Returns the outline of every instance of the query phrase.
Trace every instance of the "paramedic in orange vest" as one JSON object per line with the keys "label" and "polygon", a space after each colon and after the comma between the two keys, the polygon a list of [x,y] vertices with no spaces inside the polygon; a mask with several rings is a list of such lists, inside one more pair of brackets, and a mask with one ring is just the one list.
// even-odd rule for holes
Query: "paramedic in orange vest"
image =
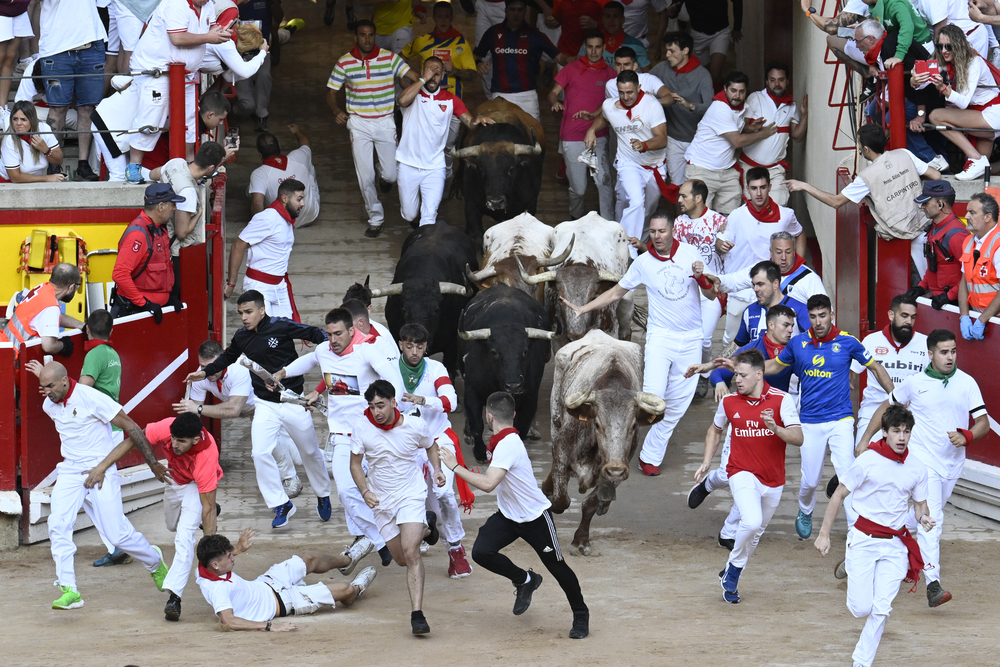
{"label": "paramedic in orange vest", "polygon": [[[186,200],[177,194],[168,183],[153,183],[146,188],[144,210],[129,226],[121,238],[112,277],[116,284],[117,293],[112,308],[112,316],[116,318],[142,311],[152,312],[157,325],[162,321],[162,306],[168,305],[174,280],[169,237],[166,225],[176,210],[176,205]],[[172,304],[178,311],[180,304]]]}
{"label": "paramedic in orange vest", "polygon": [[[978,193],[972,196],[967,208],[968,228],[972,233],[965,243],[961,260],[964,280],[959,283],[958,303],[961,314],[961,333],[965,340],[983,340],[988,321],[1000,311],[1000,279],[997,272],[1000,267],[1000,229],[997,225],[1000,207],[993,197],[984,193]],[[978,317],[973,319],[969,310],[978,311]]]}
{"label": "paramedic in orange vest", "polygon": [[19,347],[19,343],[25,343],[41,337],[41,346],[44,354],[59,354],[65,357],[71,356],[74,347],[72,339],[67,336],[59,338],[60,327],[68,329],[82,329],[83,323],[61,312],[59,303],[71,301],[81,282],[80,270],[74,264],[60,263],[54,267],[49,281],[32,289],[16,306],[3,332],[2,337],[15,345],[15,355]]}

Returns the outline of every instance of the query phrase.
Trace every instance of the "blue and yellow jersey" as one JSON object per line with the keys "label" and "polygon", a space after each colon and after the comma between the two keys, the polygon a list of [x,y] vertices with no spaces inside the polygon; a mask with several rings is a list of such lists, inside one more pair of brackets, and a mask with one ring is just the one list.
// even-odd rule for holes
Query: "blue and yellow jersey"
{"label": "blue and yellow jersey", "polygon": [[803,423],[823,423],[853,417],[853,408],[851,403],[849,375],[852,359],[866,367],[874,363],[874,359],[856,338],[840,331],[828,341],[815,342],[810,331],[793,337],[776,359],[782,365],[791,367],[800,380],[800,418]]}
{"label": "blue and yellow jersey", "polygon": [[[436,56],[444,62],[451,62],[455,69],[476,70],[476,64],[473,54],[473,47],[453,27],[447,34],[440,35],[433,31],[418,37],[402,49],[401,55],[408,60],[417,57],[421,59],[421,70],[426,59],[432,56]],[[440,87],[460,98],[462,97],[462,81],[454,75],[446,75]]]}

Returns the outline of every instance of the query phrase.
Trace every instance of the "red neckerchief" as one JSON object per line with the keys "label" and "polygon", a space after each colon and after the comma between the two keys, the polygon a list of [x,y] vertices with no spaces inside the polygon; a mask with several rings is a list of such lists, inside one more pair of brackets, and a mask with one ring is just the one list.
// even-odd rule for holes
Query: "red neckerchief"
{"label": "red neckerchief", "polygon": [[748,209],[751,214],[758,222],[769,223],[776,223],[780,221],[780,207],[769,197],[763,209],[758,211],[750,200],[746,200]]}
{"label": "red neckerchief", "polygon": [[757,405],[765,398],[767,394],[770,389],[770,385],[765,381],[763,381],[763,386],[761,390],[760,396],[755,399],[737,392],[737,395],[749,404],[753,405]]}
{"label": "red neckerchief", "polygon": [[398,409],[394,409],[394,418],[392,423],[388,425],[383,425],[376,422],[370,409],[371,408],[366,408],[364,413],[368,420],[377,428],[384,431],[388,431],[396,427],[400,420],[401,415]]}
{"label": "red neckerchief", "polygon": [[379,332],[373,327],[375,326],[370,326],[370,328],[368,336],[373,340],[379,337]]}
{"label": "red neckerchief", "polygon": [[[337,356],[343,357],[353,352],[355,345],[360,343],[371,342],[375,338],[367,336],[356,327],[354,330],[354,334],[351,341],[344,351]],[[330,347],[330,351],[333,352],[332,347]]]}
{"label": "red neckerchief", "polygon": [[[889,537],[894,536],[899,537],[908,550],[908,569],[904,582],[915,584],[908,592],[913,592],[916,588],[920,573],[924,568],[924,564],[918,544],[905,525],[900,530],[895,530],[872,521],[863,516],[859,516],[856,521],[854,527],[864,533],[877,537]],[[876,446],[871,444],[870,449]]]}
{"label": "red neckerchief", "polygon": [[605,31],[602,26],[602,32],[605,38],[605,51],[614,54],[624,41],[626,34],[624,30],[620,30],[616,35],[612,35]]}
{"label": "red neckerchief", "polygon": [[512,434],[519,435],[518,431],[512,427],[508,427],[493,435],[490,439],[487,445],[487,459],[491,461],[493,452],[499,442],[509,435]]}
{"label": "red neckerchief", "polygon": [[284,204],[281,203],[280,199],[276,199],[268,208],[276,210],[283,219],[290,225],[294,226],[294,219],[290,215],[287,210]]}
{"label": "red neckerchief", "polygon": [[692,71],[701,64],[698,58],[692,55],[689,58],[686,64],[679,68],[673,68],[676,74],[684,74],[688,73]]}
{"label": "red neckerchief", "polygon": [[947,62],[946,67],[946,71],[948,75],[948,82],[955,82],[955,69],[953,64]]}
{"label": "red neckerchief", "polygon": [[113,349],[111,342],[99,339],[91,339],[84,342],[84,348],[86,353],[97,347],[101,345],[107,345]]}
{"label": "red neckerchief", "polygon": [[808,332],[810,336],[809,344],[812,344],[818,348],[820,343],[829,342],[842,332],[835,326],[831,325],[830,330],[826,336],[822,338],[817,338],[813,327],[811,327]]}
{"label": "red neckerchief", "polygon": [[586,55],[580,56],[578,60],[584,65],[585,69],[592,69],[599,70],[606,69],[608,66],[606,62],[603,57],[596,63],[590,63]]}
{"label": "red neckerchief", "polygon": [[619,102],[621,103],[622,108],[626,110],[627,119],[632,120],[632,109],[636,107],[643,98],[644,96],[644,91],[640,90],[638,94],[635,102],[631,105],[627,107],[619,98]]}
{"label": "red neckerchief", "polygon": [[224,576],[220,577],[209,570],[199,563],[198,570],[198,575],[203,578],[212,581],[230,581],[232,575],[231,571]]}
{"label": "red neckerchief", "polygon": [[283,171],[287,169],[288,163],[287,156],[279,154],[279,155],[266,158],[262,160],[263,165],[265,165],[273,167]]}
{"label": "red neckerchief", "polygon": [[879,39],[873,47],[865,55],[865,60],[868,65],[875,66],[877,62],[887,33],[884,33],[881,39]]}
{"label": "red neckerchief", "polygon": [[351,55],[358,59],[363,61],[372,59],[376,57],[380,51],[380,47],[376,46],[366,55],[361,54],[359,47],[355,46],[350,52]]}
{"label": "red neckerchief", "polygon": [[731,109],[735,111],[739,111],[743,110],[745,106],[745,102],[738,107],[733,108],[730,104],[724,90],[718,93],[713,97],[713,101],[720,101],[724,103]]}
{"label": "red neckerchief", "polygon": [[904,463],[909,453],[909,449],[904,449],[903,453],[900,454],[893,450],[883,438],[877,442],[869,445],[869,449],[891,460],[901,464]]}
{"label": "red neckerchief", "polygon": [[765,333],[764,338],[764,343],[769,359],[776,359],[784,349],[785,345],[774,342]]}
{"label": "red neckerchief", "polygon": [[904,346],[897,345],[891,333],[891,329],[888,324],[882,331],[882,332],[889,343],[896,351],[898,353]]}
{"label": "red neckerchief", "polygon": [[676,252],[680,244],[680,243],[677,239],[673,239],[671,248],[667,256],[660,255],[656,250],[652,242],[650,241],[647,246],[647,250],[653,257],[662,262],[671,261],[673,256]]}
{"label": "red neckerchief", "polygon": [[447,32],[443,33],[438,33],[436,29],[431,32],[433,38],[440,39],[449,39],[458,37],[462,37],[462,34],[452,25]]}
{"label": "red neckerchief", "polygon": [[779,107],[783,104],[791,105],[794,101],[792,96],[790,92],[780,97],[775,97],[769,90],[765,88],[765,91],[769,97],[770,97],[777,107]]}
{"label": "red neckerchief", "polygon": [[218,391],[222,392],[222,385],[228,371],[228,368],[225,368],[221,376],[216,382]]}
{"label": "red neckerchief", "polygon": [[188,0],[188,4],[189,6],[199,19],[200,19],[200,14],[201,8],[195,6],[192,0]]}
{"label": "red neckerchief", "polygon": [[71,396],[77,384],[77,382],[71,378],[67,378],[69,383],[69,388],[65,396],[61,401],[54,402],[58,404],[66,405],[68,400]]}
{"label": "red neckerchief", "polygon": [[19,138],[30,146],[31,144],[31,135],[29,134],[18,134]]}
{"label": "red neckerchief", "polygon": [[787,276],[805,264],[805,260],[800,256],[796,254],[795,257],[795,261],[793,265],[788,272],[782,273],[783,276]]}

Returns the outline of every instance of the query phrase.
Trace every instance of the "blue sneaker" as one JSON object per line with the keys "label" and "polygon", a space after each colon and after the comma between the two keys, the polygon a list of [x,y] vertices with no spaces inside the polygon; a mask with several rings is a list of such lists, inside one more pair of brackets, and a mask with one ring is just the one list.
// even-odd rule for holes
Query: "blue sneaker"
{"label": "blue sneaker", "polygon": [[272,529],[284,528],[288,523],[291,516],[295,514],[297,508],[290,500],[283,505],[276,507],[272,510],[275,514],[275,518],[272,522]]}
{"label": "blue sneaker", "polygon": [[139,164],[132,163],[127,165],[126,172],[126,182],[133,184],[140,184],[144,182],[141,172],[141,168]]}
{"label": "blue sneaker", "polygon": [[331,502],[329,496],[318,498],[317,507],[317,513],[320,519],[325,522],[331,518],[332,510]]}
{"label": "blue sneaker", "polygon": [[735,604],[740,602],[740,597],[738,593],[738,582],[743,569],[728,563],[726,569],[720,573],[720,583],[723,590],[724,600],[729,603]]}
{"label": "blue sneaker", "polygon": [[807,514],[800,510],[795,521],[795,529],[798,536],[802,539],[807,539],[811,536],[812,528],[812,514]]}
{"label": "blue sneaker", "polygon": [[93,562],[93,567],[100,567],[131,563],[134,559],[130,555],[117,548],[116,547],[113,553],[106,553],[103,557]]}

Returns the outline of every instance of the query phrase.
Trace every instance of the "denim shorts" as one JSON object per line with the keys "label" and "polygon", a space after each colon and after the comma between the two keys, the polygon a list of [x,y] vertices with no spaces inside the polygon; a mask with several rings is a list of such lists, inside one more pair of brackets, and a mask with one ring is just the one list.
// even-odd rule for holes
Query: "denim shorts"
{"label": "denim shorts", "polygon": [[[104,41],[95,41],[89,48],[62,52],[41,58],[41,71],[45,82],[46,102],[53,107],[69,106],[74,103],[78,106],[89,105],[96,106],[103,98],[104,87],[105,45]],[[76,78],[59,78],[66,75],[92,73],[96,75]]]}

